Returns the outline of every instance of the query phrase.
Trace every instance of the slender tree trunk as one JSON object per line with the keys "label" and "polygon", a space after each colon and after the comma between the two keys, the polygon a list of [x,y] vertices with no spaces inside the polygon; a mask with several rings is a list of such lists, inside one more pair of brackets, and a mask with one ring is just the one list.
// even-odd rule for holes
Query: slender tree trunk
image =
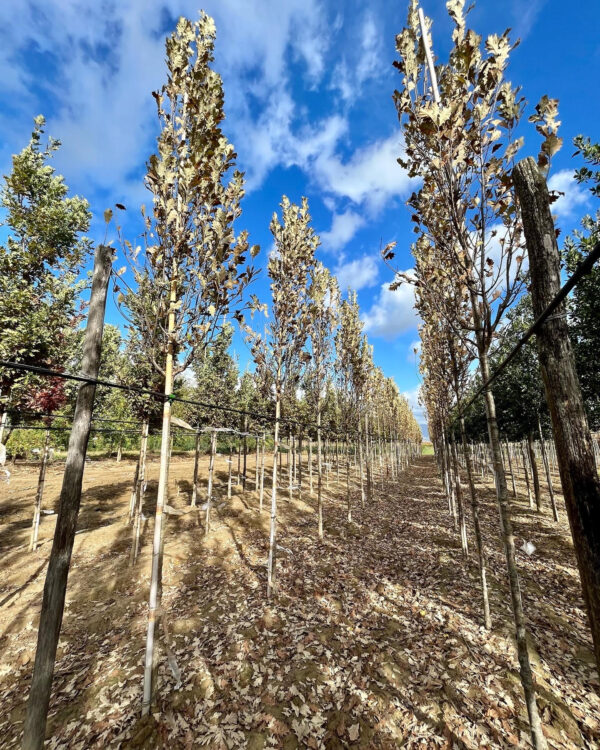
{"label": "slender tree trunk", "polygon": [[309,437],[308,450],[308,458],[309,480],[309,488],[310,496],[312,497],[314,493],[313,486],[313,469],[312,446],[312,438]]}
{"label": "slender tree trunk", "polygon": [[134,472],[134,476],[131,491],[129,508],[128,519],[128,525],[132,522],[135,514],[136,496],[137,484],[140,468],[141,444],[140,446],[140,451],[138,455],[138,458]]}
{"label": "slender tree trunk", "polygon": [[298,499],[301,500],[302,498],[302,490],[303,468],[303,462],[302,458],[303,448],[303,435],[301,432],[298,438],[298,457],[297,461],[298,469]]}
{"label": "slender tree trunk", "polygon": [[363,448],[362,425],[361,419],[359,414],[358,423],[358,459],[360,483],[361,497],[361,506],[364,510],[365,502],[364,472],[363,469]]}
{"label": "slender tree trunk", "polygon": [[468,557],[469,552],[468,547],[468,541],[465,515],[463,510],[462,495],[462,490],[460,476],[460,468],[456,446],[453,434],[451,434],[451,444],[452,456],[454,468],[454,472],[459,525],[462,551],[464,556]]}
{"label": "slender tree trunk", "polygon": [[292,451],[292,465],[293,485],[295,486],[297,483],[297,438],[294,433],[292,436],[292,445],[291,443]]}
{"label": "slender tree trunk", "polygon": [[46,429],[37,489],[34,510],[30,541],[29,547],[29,551],[36,551],[38,536],[42,502],[46,471],[49,453],[50,430]]}
{"label": "slender tree trunk", "polygon": [[[50,556],[44,589],[35,660],[24,728],[23,750],[40,750],[44,743],[45,731],[57,646],[62,622],[68,575],[81,497],[82,482],[96,387],[95,383],[83,383],[79,386],[64,472],[53,544]],[[94,268],[87,326],[85,333],[81,371],[84,376],[96,380],[99,370],[106,299],[112,261],[112,248],[98,244],[95,253]]]}
{"label": "slender tree trunk", "polygon": [[170,291],[170,306],[168,318],[168,327],[164,393],[165,397],[163,411],[160,464],[154,528],[147,633],[144,667],[142,716],[149,714],[154,695],[158,663],[155,654],[155,638],[157,622],[160,617],[162,594],[163,530],[164,507],[167,500],[169,465],[171,441],[171,414],[172,408],[170,398],[173,388],[174,348],[173,338],[175,327],[175,306],[177,302],[177,294],[176,273],[174,273]]}
{"label": "slender tree trunk", "polygon": [[264,487],[265,465],[265,433],[263,433],[262,438],[261,462],[260,477],[260,483],[259,506],[259,511],[261,514],[263,509]]}
{"label": "slender tree trunk", "polygon": [[255,440],[255,472],[254,487],[254,491],[257,492],[259,484],[259,439],[257,434]]}
{"label": "slender tree trunk", "polygon": [[7,427],[8,419],[8,412],[5,410],[3,410],[0,420],[0,444],[3,444],[4,440],[4,434]]}
{"label": "slender tree trunk", "polygon": [[541,495],[537,462],[533,440],[533,436],[530,431],[527,436],[527,443],[532,475],[535,499],[537,512],[542,513]]}
{"label": "slender tree trunk", "polygon": [[528,496],[529,509],[533,509],[534,507],[533,498],[531,490],[528,470],[528,466],[529,460],[526,452],[525,445],[524,441],[521,445],[521,450],[523,463],[524,475]]}
{"label": "slender tree trunk", "polygon": [[318,536],[321,541],[323,538],[323,510],[322,487],[322,466],[321,443],[321,409],[320,402],[317,406],[317,478],[318,522]]}
{"label": "slender tree trunk", "polygon": [[133,541],[130,556],[130,565],[135,564],[139,550],[142,515],[144,495],[148,433],[149,429],[149,419],[144,419],[142,426],[142,431],[136,483],[134,511]]}
{"label": "slender tree trunk", "polygon": [[[227,495],[228,499],[231,499],[232,493],[232,472],[233,456],[231,446],[229,450],[228,469],[228,478]],[[261,493],[260,505],[262,511],[262,492]],[[261,491],[262,491],[262,486],[261,487]]]}
{"label": "slender tree trunk", "polygon": [[120,435],[119,438],[118,446],[117,451],[116,462],[120,462],[122,458],[122,435]]}
{"label": "slender tree trunk", "polygon": [[[515,543],[506,482],[501,452],[501,446],[497,422],[494,398],[489,385],[485,390],[486,413],[492,462],[496,483],[496,488],[502,535],[505,549],[512,606],[516,635],[517,654],[520,667],[520,674],[529,720],[532,742],[535,750],[546,750],[547,746],[537,706],[536,695],[527,642],[527,634],[516,557]],[[480,349],[479,356],[482,378],[485,384],[490,377],[487,351]]]}
{"label": "slender tree trunk", "polygon": [[[563,302],[543,325],[537,335],[539,358],[553,430],[561,482],[593,638],[597,666],[600,670],[600,482],[594,455],[594,448],[586,417],[565,315],[566,309]],[[530,263],[532,303],[535,316],[541,315],[560,288],[560,261],[546,183],[532,158],[518,163],[513,172],[516,192],[520,203]]]}
{"label": "slender tree trunk", "polygon": [[370,443],[371,441],[369,429],[370,429],[368,411],[365,411],[365,457],[366,465],[367,487],[367,498],[370,505],[373,500],[373,482],[372,477],[371,454],[371,448]]}
{"label": "slender tree trunk", "polygon": [[195,448],[194,463],[192,487],[191,507],[197,507],[197,498],[199,489],[198,474],[201,434],[198,430],[195,437]]}
{"label": "slender tree trunk", "polygon": [[243,443],[243,476],[242,481],[243,491],[245,492],[246,488],[247,474],[247,442],[248,422],[248,418],[246,414],[244,417],[243,430],[244,430]]}
{"label": "slender tree trunk", "polygon": [[538,429],[540,441],[540,445],[547,483],[550,498],[554,521],[558,523],[559,519],[558,512],[550,472],[550,468],[543,435],[540,419],[538,415]]}
{"label": "slender tree trunk", "polygon": [[[347,511],[347,518],[348,522],[352,522],[352,507],[351,503],[350,480],[350,456],[348,451],[347,455],[346,466],[346,489]],[[346,443],[348,446],[348,436],[346,433],[345,438]]]}
{"label": "slender tree trunk", "polygon": [[448,502],[448,507],[449,511],[453,516],[453,505],[451,493],[451,488],[449,478],[445,430],[444,432],[443,428],[438,442],[439,444],[439,455],[440,459],[439,463],[442,475],[442,480]]}
{"label": "slender tree trunk", "polygon": [[484,617],[484,624],[487,629],[491,629],[492,625],[488,591],[487,582],[487,561],[481,528],[479,514],[479,504],[475,486],[473,466],[470,453],[468,449],[464,417],[461,412],[460,419],[460,423],[461,437],[471,500],[471,506],[478,556],[482,593]]}
{"label": "slender tree trunk", "polygon": [[[210,528],[210,515],[213,493],[213,485],[214,467],[216,450],[217,434],[214,429],[211,433],[210,452],[207,493],[205,523],[205,536],[209,534]],[[244,467],[244,482],[245,480],[245,465]],[[244,462],[246,457],[244,455]]]}
{"label": "slender tree trunk", "polygon": [[512,490],[513,498],[516,498],[516,488],[512,460],[509,443],[506,438],[505,444],[508,461],[511,479],[512,486]]}
{"label": "slender tree trunk", "polygon": [[288,498],[290,502],[292,500],[293,492],[292,488],[293,486],[293,469],[292,465],[293,441],[293,437],[291,433],[288,436],[287,464],[288,474]]}
{"label": "slender tree trunk", "polygon": [[275,588],[276,560],[276,533],[277,511],[277,465],[279,446],[279,428],[281,408],[280,398],[278,394],[276,402],[275,424],[273,452],[272,487],[271,502],[270,534],[269,539],[269,550],[267,568],[267,599],[270,599]]}

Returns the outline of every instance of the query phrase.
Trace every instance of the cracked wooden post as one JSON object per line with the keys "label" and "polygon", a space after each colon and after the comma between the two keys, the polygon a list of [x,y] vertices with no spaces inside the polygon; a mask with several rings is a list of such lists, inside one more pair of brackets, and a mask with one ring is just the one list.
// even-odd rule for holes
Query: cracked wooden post
{"label": "cracked wooden post", "polygon": [[[600,669],[600,485],[591,436],[585,412],[566,320],[566,308],[564,301],[539,329],[537,338],[540,366],[552,423],[562,487],[593,638],[596,662]],[[530,157],[519,162],[513,170],[514,187],[520,206],[529,257],[533,310],[536,317],[542,314],[560,289],[560,258],[546,181],[539,171],[534,160]]]}
{"label": "cracked wooden post", "polygon": [[[89,439],[96,387],[95,382],[84,382],[79,385],[64,472],[54,537],[44,588],[35,660],[24,728],[23,750],[40,750],[44,745],[46,723],[57,648],[63,616],[68,576],[80,503],[86,452]],[[81,374],[95,381],[99,371],[106,300],[113,253],[112,248],[104,245],[98,245],[95,252],[93,277],[88,317],[84,341]]]}

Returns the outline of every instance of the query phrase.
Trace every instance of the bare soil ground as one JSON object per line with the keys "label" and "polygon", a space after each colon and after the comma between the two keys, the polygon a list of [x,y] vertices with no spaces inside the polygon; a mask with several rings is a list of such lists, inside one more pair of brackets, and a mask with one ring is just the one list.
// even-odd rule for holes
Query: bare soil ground
{"label": "bare soil ground", "polygon": [[[325,494],[325,541],[320,544],[316,532],[316,500],[305,487],[301,499],[280,493],[278,594],[271,604],[265,602],[268,511],[258,514],[258,499],[250,482],[245,493],[234,484],[234,496],[227,502],[225,459],[217,460],[217,490],[225,504],[214,510],[212,532],[204,539],[202,511],[167,518],[163,608],[168,615],[169,640],[182,680],[178,685],[162,646],[157,711],[142,721],[140,714],[150,555],[158,463],[150,462],[141,555],[133,569],[128,564],[132,528],[126,523],[134,461],[94,461],[86,467],[83,499],[70,576],[47,730],[47,747],[54,748],[333,748],[486,748],[530,746],[514,648],[504,560],[492,487],[482,483],[484,532],[489,552],[493,632],[482,627],[478,572],[474,553],[464,561],[431,455],[414,460],[399,482],[376,486],[374,501],[362,510],[357,489],[353,489],[354,523],[347,524],[343,486],[331,482]],[[528,510],[521,482],[514,509],[517,545],[530,540],[537,549],[530,557],[519,551],[525,605],[532,641],[540,708],[551,748],[597,748],[600,744],[600,686],[594,664],[568,527],[560,495],[561,524],[553,525],[547,499],[543,515]],[[9,485],[0,484],[0,747],[19,747],[35,650],[36,632],[50,541],[31,554],[27,549],[38,467],[16,465]],[[191,490],[192,458],[174,458],[170,476],[170,505],[186,508]],[[44,507],[53,508],[60,487],[62,464],[49,468]],[[55,516],[42,516],[40,539],[51,540]]]}

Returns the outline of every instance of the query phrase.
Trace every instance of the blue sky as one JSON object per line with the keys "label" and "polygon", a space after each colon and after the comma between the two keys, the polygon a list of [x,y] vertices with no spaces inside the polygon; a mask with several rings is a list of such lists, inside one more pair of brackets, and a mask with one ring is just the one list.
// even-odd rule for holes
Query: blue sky
{"label": "blue sky", "polygon": [[[391,62],[395,59],[394,37],[405,22],[406,2],[314,0],[205,0],[203,8],[216,19],[217,33],[215,67],[224,78],[227,118],[224,129],[238,151],[238,167],[246,172],[248,185],[240,224],[263,249],[258,261],[264,262],[271,244],[268,223],[284,192],[297,203],[303,194],[309,198],[315,228],[321,237],[320,259],[339,275],[341,285],[356,288],[375,360],[415,404],[419,380],[413,349],[419,337],[410,288],[391,293],[385,286],[392,275],[379,259],[379,246],[396,239],[399,268],[410,269],[411,216],[403,204],[414,186],[395,161],[402,146],[391,96],[400,79]],[[48,133],[64,142],[55,163],[72,190],[90,200],[95,217],[91,237],[103,238],[102,210],[120,200],[128,207],[125,235],[135,236],[139,205],[151,202],[142,182],[145,161],[152,150],[158,127],[151,93],[164,81],[164,40],[181,14],[196,18],[199,5],[191,0],[39,0],[5,0],[0,5],[0,168],[7,173],[11,155],[26,144],[34,115],[45,114]],[[523,41],[512,57],[509,75],[530,103],[528,113],[543,93],[559,98],[565,147],[554,160],[550,185],[566,192],[555,207],[563,233],[570,231],[592,204],[572,179],[571,139],[580,132],[598,140],[599,102],[596,83],[600,58],[600,27],[596,0],[567,3],[563,0],[479,1],[469,24],[484,35],[509,28]],[[424,11],[434,19],[433,40],[436,53],[445,60],[451,31],[442,0],[423,0]],[[537,153],[539,140],[532,126],[526,126],[524,155]],[[264,272],[255,291],[268,300],[268,285]],[[118,313],[110,308],[108,322],[119,323]],[[238,341],[242,365],[248,356]]]}

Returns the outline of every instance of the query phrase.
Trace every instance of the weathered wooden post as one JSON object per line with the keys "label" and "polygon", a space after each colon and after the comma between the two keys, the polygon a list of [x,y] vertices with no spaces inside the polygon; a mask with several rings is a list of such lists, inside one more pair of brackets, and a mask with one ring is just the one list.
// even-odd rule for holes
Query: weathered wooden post
{"label": "weathered wooden post", "polygon": [[[44,743],[46,722],[58,641],[62,622],[68,575],[80,503],[86,452],[89,438],[96,387],[95,382],[84,382],[79,386],[63,478],[54,538],[45,582],[32,681],[28,700],[24,731],[23,750],[40,750]],[[110,246],[98,245],[95,252],[94,268],[88,318],[83,347],[82,375],[93,380],[97,378],[99,369],[106,300],[113,252]]]}
{"label": "weathered wooden post", "polygon": [[[566,309],[564,301],[542,325],[537,334],[537,341],[541,371],[551,418],[564,497],[591,627],[597,665],[600,669],[600,485],[590,432],[585,412],[566,320]],[[513,181],[520,206],[529,257],[533,310],[536,317],[540,316],[560,290],[560,259],[546,181],[531,156],[519,162],[513,170]]]}

